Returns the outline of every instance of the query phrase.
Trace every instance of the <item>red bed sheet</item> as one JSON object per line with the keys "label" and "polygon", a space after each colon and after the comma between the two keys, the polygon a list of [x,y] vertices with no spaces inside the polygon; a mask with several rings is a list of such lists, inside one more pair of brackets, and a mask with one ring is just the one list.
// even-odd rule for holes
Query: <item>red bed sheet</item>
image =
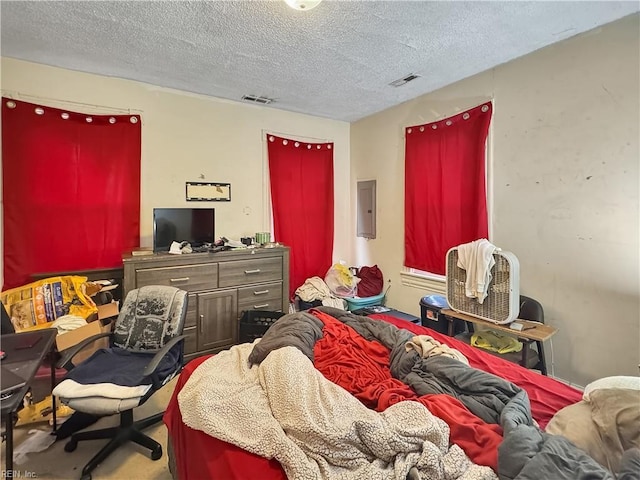
{"label": "red bed sheet", "polygon": [[[388,349],[377,342],[368,341],[334,318],[321,312],[312,311],[324,324],[323,337],[314,348],[315,365],[324,376],[349,391],[368,407],[380,411],[401,400],[413,400],[421,402],[435,415],[443,419],[451,427],[451,441],[459,445],[475,463],[497,468],[497,448],[502,439],[499,425],[487,424],[470,412],[455,398],[445,395],[426,395],[419,397],[407,386],[391,376],[388,366]],[[179,379],[164,416],[175,454],[177,475],[180,480],[213,478],[234,479],[256,478],[257,472],[262,480],[286,479],[279,462],[257,456],[191,428],[183,424],[176,396],[192,373],[207,357],[200,357],[186,365]],[[580,400],[580,392],[562,383],[485,353],[455,339],[426,328],[382,314],[374,316],[415,333],[429,335],[437,340],[461,351],[469,360],[472,366],[507,379],[525,389],[531,398],[533,416],[543,427],[557,410]]]}

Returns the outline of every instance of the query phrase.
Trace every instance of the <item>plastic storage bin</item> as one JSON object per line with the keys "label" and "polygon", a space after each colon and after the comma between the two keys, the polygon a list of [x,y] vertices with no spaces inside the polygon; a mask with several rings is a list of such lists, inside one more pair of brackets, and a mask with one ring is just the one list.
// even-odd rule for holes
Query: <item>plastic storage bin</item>
{"label": "plastic storage bin", "polygon": [[323,301],[319,300],[308,302],[304,301],[298,297],[296,295],[295,299],[297,310],[300,311],[308,310],[308,309],[320,306],[322,306],[322,302]]}
{"label": "plastic storage bin", "polygon": [[381,294],[373,296],[367,297],[347,297],[343,299],[347,301],[348,309],[350,311],[358,310],[363,308],[377,305],[381,305],[384,303],[385,293],[381,293]]}
{"label": "plastic storage bin", "polygon": [[283,316],[284,312],[269,311],[261,310],[248,310],[243,312],[240,322],[239,337],[239,343],[251,343],[256,339],[262,337],[273,324],[277,320]]}
{"label": "plastic storage bin", "polygon": [[[444,334],[448,334],[449,322],[441,312],[440,310],[450,308],[446,299],[443,295],[431,295],[423,297],[420,301],[421,317],[422,325]],[[465,331],[466,329],[464,322],[456,319],[454,322],[454,336]]]}

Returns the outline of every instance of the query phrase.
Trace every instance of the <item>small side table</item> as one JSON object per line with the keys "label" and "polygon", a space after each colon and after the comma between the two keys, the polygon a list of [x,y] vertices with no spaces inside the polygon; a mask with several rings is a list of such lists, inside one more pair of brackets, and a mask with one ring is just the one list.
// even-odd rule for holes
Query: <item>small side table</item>
{"label": "small side table", "polygon": [[517,322],[523,324],[523,330],[519,331],[510,328],[508,324],[498,324],[465,314],[449,309],[442,309],[441,312],[448,321],[448,334],[453,337],[454,319],[464,320],[472,333],[474,324],[484,326],[493,330],[504,332],[516,336],[519,341],[523,343],[521,365],[526,367],[527,363],[527,356],[530,344],[535,342],[539,353],[540,361],[540,370],[543,375],[547,376],[547,369],[543,346],[543,342],[549,339],[557,333],[558,329],[549,325],[518,319]]}

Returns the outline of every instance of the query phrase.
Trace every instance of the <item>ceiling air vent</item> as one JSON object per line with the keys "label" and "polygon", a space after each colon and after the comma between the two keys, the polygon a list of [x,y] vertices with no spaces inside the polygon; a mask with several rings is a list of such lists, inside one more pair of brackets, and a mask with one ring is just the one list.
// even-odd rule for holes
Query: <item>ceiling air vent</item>
{"label": "ceiling air vent", "polygon": [[253,95],[243,95],[242,100],[248,101],[261,104],[269,104],[273,102],[273,99],[265,97]]}
{"label": "ceiling air vent", "polygon": [[414,74],[409,74],[409,75],[394,81],[389,84],[391,86],[398,87],[403,85],[415,79],[420,77],[420,75]]}

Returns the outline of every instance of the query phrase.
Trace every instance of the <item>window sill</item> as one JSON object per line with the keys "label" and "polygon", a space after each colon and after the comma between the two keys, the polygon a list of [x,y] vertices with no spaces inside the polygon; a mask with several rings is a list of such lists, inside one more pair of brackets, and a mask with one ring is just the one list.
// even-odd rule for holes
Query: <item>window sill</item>
{"label": "window sill", "polygon": [[446,295],[446,277],[433,275],[428,276],[410,272],[404,271],[400,273],[401,281],[401,285],[425,290],[429,294],[433,294]]}

